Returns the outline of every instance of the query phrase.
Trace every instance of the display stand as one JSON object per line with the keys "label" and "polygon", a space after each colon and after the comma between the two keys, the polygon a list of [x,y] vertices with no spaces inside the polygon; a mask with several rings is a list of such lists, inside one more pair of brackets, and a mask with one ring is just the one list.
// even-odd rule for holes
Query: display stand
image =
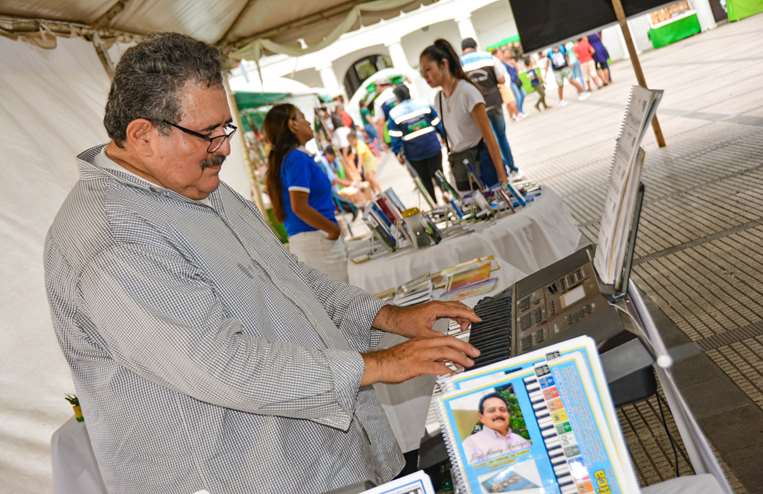
{"label": "display stand", "polygon": [[639,323],[641,331],[641,340],[651,351],[656,358],[655,372],[689,457],[690,462],[696,474],[709,474],[713,476],[725,494],[732,494],[733,491],[707,439],[698,424],[676,384],[671,371],[673,360],[651,315],[648,310],[640,292],[633,281],[629,281],[627,291],[629,302],[629,312]]}

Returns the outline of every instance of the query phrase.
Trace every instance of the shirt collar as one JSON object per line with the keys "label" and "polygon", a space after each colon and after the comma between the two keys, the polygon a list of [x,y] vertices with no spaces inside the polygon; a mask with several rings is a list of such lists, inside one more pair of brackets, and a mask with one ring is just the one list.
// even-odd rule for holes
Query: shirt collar
{"label": "shirt collar", "polygon": [[484,425],[483,430],[483,431],[487,431],[487,433],[496,438],[505,439],[510,438],[510,437],[512,433],[511,428],[508,429],[506,435],[504,435],[493,429],[489,427],[485,426]]}
{"label": "shirt collar", "polygon": [[188,202],[212,206],[211,198],[219,192],[214,190],[207,198],[200,200],[193,200],[162,186],[153,183],[122,167],[109,158],[105,153],[106,144],[99,144],[80,153],[77,157],[79,161],[80,177],[84,180],[103,178],[105,174],[125,185],[149,191],[155,194],[167,197],[173,197]]}

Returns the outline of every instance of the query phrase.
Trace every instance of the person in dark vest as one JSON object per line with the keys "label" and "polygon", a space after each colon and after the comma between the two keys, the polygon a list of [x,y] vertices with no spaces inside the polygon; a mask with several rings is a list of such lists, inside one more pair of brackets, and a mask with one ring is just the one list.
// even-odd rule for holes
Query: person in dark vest
{"label": "person in dark vest", "polygon": [[519,170],[515,163],[507,137],[505,119],[503,113],[503,104],[498,84],[505,84],[505,70],[498,59],[486,52],[477,50],[477,42],[472,38],[464,38],[461,44],[462,51],[461,62],[464,71],[468,78],[475,84],[482,94],[485,101],[487,114],[499,145],[504,163],[514,177],[519,176]]}
{"label": "person in dark vest", "polygon": [[400,84],[393,89],[398,104],[390,111],[389,132],[393,152],[402,165],[408,160],[420,177],[424,186],[432,198],[436,198],[434,186],[434,176],[437,171],[443,172],[442,159],[442,146],[437,134],[444,135],[440,118],[433,106],[424,101],[412,100],[407,86]]}

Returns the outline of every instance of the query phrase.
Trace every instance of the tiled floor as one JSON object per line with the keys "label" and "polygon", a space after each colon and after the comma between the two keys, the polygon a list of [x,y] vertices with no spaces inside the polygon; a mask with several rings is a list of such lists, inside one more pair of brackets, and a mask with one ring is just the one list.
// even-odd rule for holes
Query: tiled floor
{"label": "tiled floor", "polygon": [[[666,90],[658,114],[668,146],[660,150],[650,132],[645,141],[647,156],[644,180],[647,192],[637,247],[634,278],[669,320],[710,359],[759,410],[763,405],[763,87],[763,57],[754,54],[763,52],[763,14],[642,55],[642,62],[649,86]],[[595,242],[615,139],[627,101],[628,88],[636,82],[629,64],[625,62],[613,65],[614,85],[594,93],[586,102],[569,95],[570,106],[531,116],[518,124],[510,125],[508,132],[517,161],[529,177],[562,193],[574,217],[588,238]],[[675,454],[660,422],[659,404],[655,398],[620,410],[620,418],[642,481],[649,484],[674,476],[676,454],[680,473],[692,471],[681,444]],[[758,473],[759,483],[750,474],[750,454],[743,455],[728,441],[714,445],[729,471],[730,480],[736,492],[763,492],[763,474]],[[763,429],[753,427],[744,432],[763,444]],[[672,419],[668,417],[669,429],[677,436]]]}

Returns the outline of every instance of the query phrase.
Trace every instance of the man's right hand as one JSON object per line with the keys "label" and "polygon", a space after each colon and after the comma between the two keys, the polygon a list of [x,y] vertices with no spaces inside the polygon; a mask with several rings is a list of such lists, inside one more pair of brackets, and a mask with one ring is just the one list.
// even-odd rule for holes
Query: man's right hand
{"label": "man's right hand", "polygon": [[465,368],[471,368],[474,364],[473,358],[479,356],[479,350],[469,344],[451,336],[439,336],[431,338],[419,338],[410,340],[387,349],[362,354],[365,366],[361,382],[362,386],[378,383],[400,383],[421,375],[431,375],[436,376],[450,374],[451,370],[445,365],[446,360]]}

